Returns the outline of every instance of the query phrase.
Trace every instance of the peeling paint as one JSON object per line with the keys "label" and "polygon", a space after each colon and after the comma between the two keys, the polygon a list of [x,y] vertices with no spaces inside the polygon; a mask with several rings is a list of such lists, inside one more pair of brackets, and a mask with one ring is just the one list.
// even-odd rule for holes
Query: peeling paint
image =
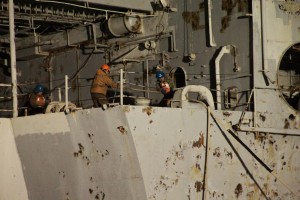
{"label": "peeling paint", "polygon": [[241,184],[239,183],[236,187],[234,191],[235,194],[237,198],[240,196],[243,191],[243,188]]}
{"label": "peeling paint", "polygon": [[69,193],[67,193],[69,192],[65,193],[65,198],[66,200],[70,200]]}
{"label": "peeling paint", "polygon": [[197,30],[206,28],[205,27],[204,25],[200,25],[200,11],[197,11],[193,12],[184,12],[183,11],[182,16],[185,22],[191,24],[192,28],[192,30]]}
{"label": "peeling paint", "polygon": [[184,159],[183,152],[182,151],[179,151],[175,152],[176,157],[180,160],[183,160]]}
{"label": "peeling paint", "polygon": [[130,112],[130,107],[128,106],[124,106],[122,107],[123,111],[124,112]]}
{"label": "peeling paint", "polygon": [[83,155],[84,147],[81,143],[78,143],[79,148],[78,152],[74,152],[74,157],[78,157],[79,155]]}
{"label": "peeling paint", "polygon": [[227,111],[224,111],[223,114],[224,116],[228,117],[232,115],[232,113]]}
{"label": "peeling paint", "polygon": [[153,112],[152,107],[145,107],[147,108],[143,108],[142,112],[146,112],[146,113],[149,117],[152,113]]}
{"label": "peeling paint", "polygon": [[300,15],[300,3],[298,2],[293,1],[295,0],[287,0],[283,1],[278,4],[278,8],[283,11],[288,13],[289,14]]}
{"label": "peeling paint", "polygon": [[196,192],[201,192],[203,186],[202,182],[196,181],[195,184]]}
{"label": "peeling paint", "polygon": [[213,156],[220,157],[221,156],[220,147],[218,147],[214,149],[214,151]]}
{"label": "peeling paint", "polygon": [[262,114],[259,115],[259,116],[262,121],[264,122],[266,119],[266,117]]}
{"label": "peeling paint", "polygon": [[289,129],[290,128],[290,124],[288,120],[289,119],[285,119],[285,120],[284,124],[285,122],[284,129]]}
{"label": "peeling paint", "polygon": [[192,166],[191,172],[190,172],[192,177],[199,177],[197,178],[201,177],[202,174],[201,173],[200,165],[198,164],[194,165],[196,166]]}
{"label": "peeling paint", "polygon": [[255,135],[255,139],[261,142],[262,142],[267,139],[267,134],[266,133],[256,132]]}
{"label": "peeling paint", "polygon": [[296,119],[296,116],[292,114],[290,114],[289,117],[289,119],[293,121],[294,120]]}
{"label": "peeling paint", "polygon": [[220,31],[222,33],[229,27],[231,19],[231,15],[233,14],[233,11],[236,6],[238,6],[238,12],[244,12],[247,6],[247,0],[222,0],[222,10],[226,11],[226,16],[222,17],[221,21],[222,27]]}
{"label": "peeling paint", "polygon": [[227,149],[224,149],[225,155],[231,159],[233,158],[233,156],[232,152],[227,151]]}
{"label": "peeling paint", "polygon": [[122,126],[117,127],[117,128],[123,136],[125,134],[127,133],[126,129]]}
{"label": "peeling paint", "polygon": [[94,135],[95,134],[89,133],[88,132],[88,136],[91,141],[91,143],[94,143],[93,139]]}
{"label": "peeling paint", "polygon": [[199,147],[204,146],[205,148],[204,141],[204,136],[202,132],[200,134],[199,140],[193,142],[193,143],[192,147],[195,148],[193,147],[201,148]]}
{"label": "peeling paint", "polygon": [[59,173],[59,177],[60,175],[62,178],[66,178],[64,177],[66,176],[64,171],[60,171]]}

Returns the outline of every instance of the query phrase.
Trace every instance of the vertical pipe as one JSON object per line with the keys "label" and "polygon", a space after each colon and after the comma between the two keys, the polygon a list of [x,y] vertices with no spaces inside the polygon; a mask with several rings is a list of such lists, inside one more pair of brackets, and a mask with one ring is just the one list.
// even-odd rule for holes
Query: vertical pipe
{"label": "vertical pipe", "polygon": [[266,47],[266,43],[265,39],[266,41],[265,22],[264,12],[265,10],[265,5],[264,1],[266,0],[262,0],[260,1],[261,21],[261,33],[262,49],[262,55],[263,73],[267,73],[268,69],[266,62],[265,55],[267,52],[265,51],[267,51]]}
{"label": "vertical pipe", "polygon": [[120,105],[123,105],[123,70],[121,67],[120,72]]}
{"label": "vertical pipe", "polygon": [[50,80],[49,87],[50,88],[49,91],[51,91],[49,98],[50,98],[50,101],[53,101],[52,88],[53,90],[53,77],[52,70],[49,70],[49,80],[50,78],[49,82]]}
{"label": "vertical pipe", "polygon": [[[81,97],[80,82],[80,72],[79,74],[78,72],[77,79],[77,87],[78,97],[77,106],[80,106],[81,102]],[[76,50],[76,57],[77,71],[79,72],[79,53],[77,48]]]}
{"label": "vertical pipe", "polygon": [[50,94],[49,98],[50,96],[50,101],[53,101],[53,93],[52,95],[53,87],[53,75],[52,70],[53,72],[52,65],[52,56],[50,53],[49,57],[50,55],[48,67],[49,75],[49,80],[50,78],[49,83],[49,88]]}
{"label": "vertical pipe", "polygon": [[214,40],[214,37],[212,31],[212,21],[211,12],[212,8],[211,4],[211,0],[209,0],[207,1],[208,15],[208,31],[209,41],[209,45],[212,47],[216,46],[216,44]]}
{"label": "vertical pipe", "polygon": [[58,99],[60,103],[61,101],[61,88],[58,88]]}
{"label": "vertical pipe", "polygon": [[14,5],[13,0],[9,0],[9,24],[10,42],[10,47],[11,65],[11,77],[12,89],[13,107],[13,117],[17,117],[18,115],[18,110],[17,91],[17,86],[16,67],[16,58],[15,41],[14,22]]}
{"label": "vertical pipe", "polygon": [[254,122],[254,127],[256,128],[257,123],[257,119],[256,104],[256,92],[257,94],[256,89],[254,86],[253,93],[253,98],[254,110],[253,114],[254,112],[253,124]]}
{"label": "vertical pipe", "polygon": [[265,77],[266,77],[265,82],[266,80],[266,85],[269,86],[270,82],[273,84],[276,82],[270,78],[269,73],[269,69],[267,59],[268,54],[267,41],[267,34],[266,32],[267,28],[267,24],[265,14],[267,6],[264,4],[266,4],[266,0],[262,0],[260,1],[261,27],[261,36],[262,54],[262,72]]}
{"label": "vertical pipe", "polygon": [[68,75],[65,75],[65,107],[67,113],[68,111]]}
{"label": "vertical pipe", "polygon": [[149,64],[147,59],[146,62],[146,71],[147,75],[146,75],[147,89],[147,98],[149,98],[150,97],[149,92]]}
{"label": "vertical pipe", "polygon": [[208,179],[208,167],[207,169],[208,161],[208,155],[210,148],[209,149],[210,139],[210,123],[211,125],[210,119],[211,115],[209,106],[208,108],[207,106],[207,123],[206,140],[205,153],[204,170],[203,183],[203,187],[202,200],[206,200],[210,199],[206,196],[208,196],[208,183],[207,185]]}
{"label": "vertical pipe", "polygon": [[215,67],[216,89],[217,103],[217,110],[221,110],[221,87],[220,70],[220,61],[224,54],[226,53],[230,53],[230,45],[226,45],[228,46],[223,46],[217,57],[215,61]]}

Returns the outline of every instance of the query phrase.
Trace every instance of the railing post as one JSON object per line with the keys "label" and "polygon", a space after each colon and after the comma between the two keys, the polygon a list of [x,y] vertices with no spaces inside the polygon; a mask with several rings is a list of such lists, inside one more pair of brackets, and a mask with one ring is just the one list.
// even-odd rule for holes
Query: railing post
{"label": "railing post", "polygon": [[58,88],[58,99],[60,103],[61,101],[61,88]]}
{"label": "railing post", "polygon": [[151,97],[150,96],[149,91],[149,84],[150,86],[149,81],[149,63],[147,58],[146,63],[146,69],[147,77],[146,75],[147,89],[147,98]]}
{"label": "railing post", "polygon": [[17,91],[17,87],[16,68],[16,59],[15,40],[14,21],[14,4],[13,0],[9,0],[9,25],[10,41],[11,67],[11,77],[12,89],[13,107],[13,117],[17,117],[18,115],[18,110]]}
{"label": "railing post", "polygon": [[68,106],[68,88],[69,90],[68,85],[68,77],[69,76],[65,75],[65,110],[68,114],[69,111]]}
{"label": "railing post", "polygon": [[123,69],[120,69],[120,105],[123,105]]}

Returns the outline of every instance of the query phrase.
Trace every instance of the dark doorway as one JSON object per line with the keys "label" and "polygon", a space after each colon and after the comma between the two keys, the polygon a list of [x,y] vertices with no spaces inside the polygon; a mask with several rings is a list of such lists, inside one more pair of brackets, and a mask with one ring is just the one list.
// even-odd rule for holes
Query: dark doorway
{"label": "dark doorway", "polygon": [[278,72],[278,86],[282,94],[286,100],[291,106],[297,110],[300,110],[300,69],[299,65],[300,61],[300,43],[299,43],[292,46],[284,53],[282,58],[280,64]]}
{"label": "dark doorway", "polygon": [[181,67],[177,67],[177,68],[172,69],[170,73],[170,75],[173,79],[173,80],[175,87],[175,88],[179,88],[187,86],[186,85],[186,76],[185,72]]}

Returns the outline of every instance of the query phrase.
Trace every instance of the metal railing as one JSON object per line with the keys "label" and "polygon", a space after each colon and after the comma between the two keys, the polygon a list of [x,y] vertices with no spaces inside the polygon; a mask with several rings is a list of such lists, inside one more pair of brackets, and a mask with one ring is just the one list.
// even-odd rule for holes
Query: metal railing
{"label": "metal railing", "polygon": [[[13,85],[9,84],[0,83],[0,87],[10,87]],[[11,109],[0,109],[0,112],[13,112],[13,110]],[[0,99],[12,99],[12,97],[10,97],[0,96]]]}

